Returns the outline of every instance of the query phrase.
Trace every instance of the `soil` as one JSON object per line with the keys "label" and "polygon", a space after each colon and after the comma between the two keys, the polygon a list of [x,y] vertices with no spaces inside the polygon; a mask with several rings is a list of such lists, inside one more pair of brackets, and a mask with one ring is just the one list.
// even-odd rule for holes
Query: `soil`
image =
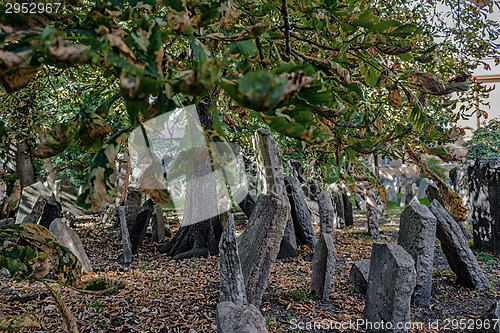
{"label": "soil", "polygon": [[[217,257],[174,261],[156,251],[161,244],[151,243],[148,237],[128,268],[116,263],[121,251],[119,230],[99,223],[99,219],[88,217],[77,220],[75,231],[79,233],[95,271],[84,275],[85,280],[102,276],[126,282],[126,286],[115,295],[101,296],[83,294],[70,288],[52,284],[65,301],[75,317],[80,332],[216,332],[216,306],[218,299]],[[357,213],[353,227],[335,231],[336,252],[336,266],[329,302],[321,301],[309,293],[309,288],[313,251],[305,246],[299,249],[299,257],[277,261],[271,274],[261,308],[270,332],[365,332],[356,327],[356,322],[363,316],[364,297],[348,279],[350,268],[354,261],[369,259],[373,241],[366,233],[366,214]],[[436,240],[431,307],[427,309],[411,308],[411,317],[414,327],[408,332],[473,332],[459,328],[460,319],[469,325],[491,306],[494,301],[500,299],[500,257],[485,253],[476,253],[480,265],[491,284],[491,288],[486,292],[479,292],[459,286],[454,283],[455,275],[450,269]],[[62,319],[49,292],[40,282],[14,281],[3,269],[0,273],[0,316],[21,314],[27,311],[39,322],[39,328],[23,328],[20,332],[63,332]],[[400,210],[388,211],[381,220],[380,237],[375,241],[396,243]],[[241,232],[247,221],[240,212],[235,222],[237,232]],[[178,230],[178,221],[169,219],[174,233]],[[336,329],[342,324],[345,329]]]}

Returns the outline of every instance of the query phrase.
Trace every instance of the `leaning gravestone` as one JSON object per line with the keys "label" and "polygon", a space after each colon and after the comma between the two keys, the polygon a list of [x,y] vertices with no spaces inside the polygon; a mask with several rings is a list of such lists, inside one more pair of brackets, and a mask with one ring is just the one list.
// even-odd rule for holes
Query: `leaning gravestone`
{"label": "leaning gravestone", "polygon": [[338,229],[344,229],[346,225],[344,208],[344,204],[342,196],[342,192],[338,187],[336,184],[331,184],[328,188],[329,191],[331,196],[334,208],[336,214],[336,218],[334,223],[334,227]]}
{"label": "leaning gravestone", "polygon": [[302,183],[302,184],[307,182],[306,178],[304,176],[304,169],[302,165],[299,161],[292,159],[291,158],[288,162],[288,164],[291,170],[293,177],[297,178],[300,183]]}
{"label": "leaning gravestone", "polygon": [[261,194],[258,199],[247,226],[238,239],[238,251],[240,256],[242,271],[245,281],[248,302],[257,306],[260,306],[270,272],[280,249],[280,242],[283,237],[285,228],[290,211],[289,206],[282,196],[271,191],[267,194]]}
{"label": "leaning gravestone", "polygon": [[496,254],[500,254],[500,158],[493,158],[491,159],[478,159],[473,166],[470,166],[468,171],[470,198],[470,204],[471,208],[468,215],[468,219],[473,225],[474,248],[477,250],[491,252]]}
{"label": "leaning gravestone", "polygon": [[321,233],[318,241],[314,249],[313,261],[311,275],[311,289],[313,293],[325,301],[329,300],[329,296],[332,282],[331,282],[335,269],[335,257],[336,253],[333,239],[331,234],[325,233]]}
{"label": "leaning gravestone", "polygon": [[148,225],[153,213],[153,208],[154,204],[152,200],[148,199],[143,206],[137,215],[135,222],[130,233],[130,237],[132,252],[134,254],[136,254],[144,239]]}
{"label": "leaning gravestone", "polygon": [[53,220],[48,229],[55,237],[58,242],[69,249],[78,259],[82,265],[82,268],[89,272],[93,272],[91,264],[85,251],[78,235],[62,221],[58,219]]}
{"label": "leaning gravestone", "polygon": [[234,216],[231,214],[227,220],[227,225],[221,236],[219,244],[219,260],[218,265],[220,273],[220,283],[219,302],[229,301],[238,306],[242,306],[248,303],[246,294],[244,278],[241,269],[241,265],[238,252],[237,243],[234,226]]}
{"label": "leaning gravestone", "polygon": [[[261,193],[268,193],[269,191],[273,191],[282,196],[283,196],[287,204],[289,204],[286,192],[283,174],[274,137],[269,130],[261,128],[256,131],[253,140],[253,144],[256,156],[260,189]],[[287,217],[287,221],[284,236],[294,248],[297,248],[294,226],[291,214]]]}
{"label": "leaning gravestone", "polygon": [[78,217],[79,216],[83,216],[85,211],[76,205],[76,201],[78,196],[78,191],[73,185],[67,178],[62,178],[60,184],[59,195],[58,199],[62,206],[62,212],[68,212],[74,216]]}
{"label": "leaning gravestone", "polygon": [[495,301],[489,309],[489,310],[484,313],[479,319],[476,323],[476,328],[474,332],[477,333],[500,333],[500,301]]}
{"label": "leaning gravestone", "polygon": [[378,238],[379,234],[379,229],[378,216],[376,200],[376,191],[373,187],[367,190],[366,200],[367,222],[367,227],[368,233],[371,238]]}
{"label": "leaning gravestone", "polygon": [[388,202],[397,202],[397,194],[398,189],[396,183],[397,183],[392,176],[384,177],[383,176],[379,178],[381,179],[381,184],[383,185],[386,190],[386,197]]}
{"label": "leaning gravestone", "polygon": [[364,260],[362,261],[354,262],[351,268],[349,276],[349,280],[358,288],[360,293],[364,295],[366,294],[368,279],[369,279],[370,265],[370,260]]}
{"label": "leaning gravestone", "polygon": [[298,245],[307,245],[313,249],[317,241],[315,236],[311,220],[311,216],[305,201],[305,197],[300,184],[299,180],[293,177],[287,177],[283,180],[285,181],[286,191],[291,207],[291,213],[294,224],[295,235]]}
{"label": "leaning gravestone", "polygon": [[426,206],[421,204],[411,204],[401,213],[398,244],[402,246],[414,259],[416,271],[416,286],[413,294],[412,301],[415,307],[430,307],[432,280],[432,275],[436,229],[436,218]]}
{"label": "leaning gravestone", "polygon": [[127,266],[131,264],[133,256],[132,251],[129,232],[128,231],[126,213],[126,208],[122,206],[118,209],[119,214],[119,218],[120,224],[121,234],[123,249],[123,258],[121,263]]}
{"label": "leaning gravestone", "polygon": [[216,309],[217,333],[267,333],[266,322],[256,305],[250,304],[240,306],[228,301],[223,301],[218,304]]}
{"label": "leaning gravestone", "polygon": [[319,209],[318,202],[309,198],[306,196],[305,200],[309,211],[311,216],[311,220],[314,225],[319,225],[320,218],[319,217]]}
{"label": "leaning gravestone", "polygon": [[436,234],[441,243],[442,249],[452,270],[457,276],[457,283],[461,284],[467,287],[476,288],[481,291],[488,288],[488,282],[485,277],[478,264],[477,260],[469,246],[467,240],[458,224],[454,219],[438,201],[434,200],[429,207],[430,210],[437,219],[437,225]]}
{"label": "leaning gravestone", "polygon": [[163,214],[163,210],[160,205],[156,204],[154,204],[151,221],[152,233],[152,241],[155,242],[162,242],[166,234],[166,230],[168,225],[166,220]]}
{"label": "leaning gravestone", "polygon": [[353,210],[351,201],[349,196],[344,192],[342,195],[344,211],[345,224],[346,228],[348,226],[352,226],[354,223]]}
{"label": "leaning gravestone", "polygon": [[16,224],[22,223],[25,216],[30,214],[36,202],[40,196],[46,196],[50,197],[52,193],[47,187],[40,182],[38,182],[24,188],[23,188],[19,205],[19,207],[16,218]]}
{"label": "leaning gravestone", "polygon": [[[399,245],[391,244],[373,243],[369,277],[363,318],[365,322],[365,327],[368,331],[379,332],[408,332],[408,329],[397,329],[397,323],[407,324],[410,320],[410,309],[411,297],[415,287],[416,279],[415,264],[411,256]],[[377,326],[383,322],[387,324],[391,323],[393,329],[377,329]]]}

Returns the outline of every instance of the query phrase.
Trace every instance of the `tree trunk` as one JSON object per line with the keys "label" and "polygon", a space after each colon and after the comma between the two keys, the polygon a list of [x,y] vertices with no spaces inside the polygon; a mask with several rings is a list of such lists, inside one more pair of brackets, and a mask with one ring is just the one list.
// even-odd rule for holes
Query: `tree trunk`
{"label": "tree trunk", "polygon": [[115,228],[120,225],[119,212],[119,207],[122,206],[126,199],[130,176],[131,170],[131,160],[129,155],[126,150],[123,157],[124,161],[120,163],[120,171],[119,176],[117,180],[117,193],[114,206],[114,211],[111,220]]}
{"label": "tree trunk", "polygon": [[22,142],[17,144],[16,148],[16,172],[21,184],[21,188],[24,188],[35,183],[36,181],[34,166],[31,157],[29,153],[29,148],[27,142]]}
{"label": "tree trunk", "polygon": [[[185,209],[183,219],[184,224],[170,242],[159,248],[159,253],[164,253],[176,260],[195,257],[205,257],[218,254],[218,245],[223,230],[219,216],[215,216],[200,222],[196,222],[196,216],[200,216],[204,211],[211,210],[218,207],[216,184],[217,181],[212,171],[211,163],[208,157],[203,160],[194,162],[193,169],[186,179],[186,192]],[[213,128],[213,117],[209,110],[211,106],[211,100],[209,95],[202,97],[196,109],[201,123],[208,128]],[[201,187],[198,179],[203,176],[205,179]]]}

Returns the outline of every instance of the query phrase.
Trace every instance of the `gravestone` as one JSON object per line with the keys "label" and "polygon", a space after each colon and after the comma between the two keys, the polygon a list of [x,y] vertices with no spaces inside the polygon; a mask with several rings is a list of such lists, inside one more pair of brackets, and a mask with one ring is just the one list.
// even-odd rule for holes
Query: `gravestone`
{"label": "gravestone", "polygon": [[290,214],[290,207],[281,195],[277,194],[270,190],[268,194],[261,194],[258,199],[247,226],[237,241],[243,275],[245,280],[245,284],[248,302],[259,307],[267,284],[267,280],[280,248],[280,244],[284,233],[287,218]]}
{"label": "gravestone", "polygon": [[139,212],[136,217],[135,222],[130,232],[130,237],[132,252],[134,254],[136,254],[144,239],[148,225],[153,213],[153,209],[154,203],[152,199],[148,199],[144,204]]}
{"label": "gravestone", "polygon": [[[410,304],[416,281],[415,263],[411,256],[399,245],[389,244],[373,243],[368,284],[367,289],[364,312],[365,327],[368,331],[381,332],[409,332],[404,328],[400,330],[396,329],[398,323],[408,323],[410,320]],[[383,330],[373,329],[382,321],[386,323],[391,323],[394,329],[390,330]]]}
{"label": "gravestone", "polygon": [[458,224],[454,219],[438,201],[434,200],[429,207],[430,210],[437,219],[437,223],[436,234],[441,243],[442,249],[452,270],[457,276],[457,283],[461,284],[467,287],[476,288],[481,291],[488,288],[488,282],[485,277],[478,264],[477,260],[469,246],[467,240]]}
{"label": "gravestone", "polygon": [[362,211],[366,211],[366,202],[364,198],[360,195],[358,195],[355,197],[355,201],[357,209],[361,210]]}
{"label": "gravestone", "polygon": [[16,223],[15,222],[14,218],[3,218],[5,219],[0,219],[0,226],[8,225],[12,224]]}
{"label": "gravestone", "polygon": [[241,209],[247,217],[248,218],[250,217],[253,210],[255,206],[255,201],[253,197],[246,190],[242,188],[239,188],[234,194],[234,199],[238,204]]}
{"label": "gravestone", "polygon": [[246,294],[244,278],[242,273],[234,227],[234,217],[232,213],[227,220],[226,227],[221,236],[219,244],[219,259],[218,264],[220,275],[220,283],[219,302],[229,301],[238,306],[242,306],[249,303],[248,302]]}
{"label": "gravestone", "polygon": [[364,260],[362,261],[354,262],[351,268],[349,276],[349,280],[358,288],[360,293],[364,295],[366,294],[368,279],[369,279],[370,265],[370,260]]}
{"label": "gravestone", "polygon": [[311,216],[311,220],[314,225],[319,225],[320,221],[319,214],[319,209],[318,202],[315,200],[310,199],[306,196],[305,200],[309,211]]}
{"label": "gravestone", "polygon": [[344,192],[342,195],[344,211],[345,224],[346,228],[348,226],[353,226],[354,222],[353,211],[352,204],[349,196]]}
{"label": "gravestone", "polygon": [[416,205],[420,204],[420,202],[418,198],[416,197],[418,196],[414,196],[410,202],[409,201],[409,205]]}
{"label": "gravestone", "polygon": [[426,191],[427,187],[434,182],[429,179],[430,178],[422,178],[419,183],[418,187],[418,191],[416,195],[419,199],[427,196]]}
{"label": "gravestone", "polygon": [[314,294],[325,301],[329,300],[329,294],[331,289],[332,279],[335,269],[335,258],[336,252],[332,235],[328,233],[320,233],[320,237],[314,249],[313,261],[311,273],[311,289]]}
{"label": "gravestone", "polygon": [[257,307],[251,304],[240,306],[228,301],[225,301],[218,304],[216,311],[217,333],[267,333],[266,322],[264,318]]}
{"label": "gravestone", "polygon": [[475,333],[500,333],[500,301],[495,301],[487,311],[483,314],[481,316],[477,322],[476,326]]}
{"label": "gravestone", "polygon": [[434,249],[436,234],[436,218],[426,206],[421,204],[411,204],[401,213],[398,244],[402,246],[412,257],[415,263],[416,275],[416,286],[413,294],[412,301],[414,306],[426,308],[430,306]]}
{"label": "gravestone", "polygon": [[135,189],[128,187],[127,194],[126,198],[125,203],[127,222],[127,226],[130,233],[135,222],[138,213],[141,208],[142,194]]}
{"label": "gravestone", "polygon": [[155,203],[153,209],[151,221],[152,233],[152,242],[162,242],[166,234],[166,228],[170,229],[165,218],[163,214],[163,210],[160,205]]}
{"label": "gravestone", "polygon": [[397,202],[397,195],[398,189],[397,184],[397,180],[395,181],[392,176],[386,177],[381,176],[383,177],[380,177],[381,183],[384,187],[386,190],[386,198],[388,202]]}
{"label": "gravestone", "polygon": [[438,188],[436,184],[434,183],[432,184],[431,184],[427,187],[426,192],[429,202],[433,202],[431,201],[436,200],[444,207],[445,206],[443,198],[442,198]]}
{"label": "gravestone", "polygon": [[[30,215],[34,217],[34,221],[38,221],[38,225],[39,224],[49,229],[50,224],[57,218],[61,217],[61,204],[57,202],[49,197],[45,196],[38,197],[38,199]],[[23,222],[25,221],[23,218]]]}
{"label": "gravestone", "polygon": [[334,223],[334,227],[338,229],[344,229],[346,224],[345,219],[344,204],[342,196],[342,190],[341,192],[336,184],[331,184],[328,188],[330,195],[332,199],[333,205],[335,211],[335,215],[336,217]]}
{"label": "gravestone", "polygon": [[320,234],[328,234],[333,236],[333,231],[335,220],[335,212],[329,191],[323,190],[317,196],[318,200],[320,221]]}
{"label": "gravestone", "polygon": [[313,249],[317,241],[315,236],[311,220],[311,216],[306,204],[304,195],[299,180],[293,177],[287,177],[283,180],[285,181],[286,191],[291,207],[291,215],[294,223],[294,227],[297,245],[307,245]]}
{"label": "gravestone", "polygon": [[[259,178],[259,188],[261,192],[265,194],[271,190],[284,197],[286,203],[289,205],[288,198],[286,192],[283,174],[276,145],[275,140],[272,134],[269,130],[261,128],[256,131],[253,138],[253,142],[257,163],[257,167]],[[297,248],[294,226],[291,214],[287,217],[287,221],[284,236],[294,248]]]}
{"label": "gravestone", "polygon": [[469,200],[471,208],[468,214],[468,220],[473,226],[474,249],[481,251],[485,251],[500,254],[500,158],[493,158],[489,159],[478,159],[473,166],[469,166],[468,173],[470,198]]}
{"label": "gravestone", "polygon": [[24,188],[23,188],[19,205],[19,207],[16,218],[16,224],[22,223],[25,216],[30,214],[36,202],[40,196],[46,196],[50,197],[52,193],[47,187],[40,182],[38,182]]}
{"label": "gravestone", "polygon": [[471,209],[469,200],[470,195],[469,188],[469,181],[468,170],[469,166],[473,166],[475,162],[474,160],[467,160],[467,161],[450,170],[449,175],[451,183],[452,190],[462,199],[462,205],[469,210]]}
{"label": "gravestone", "polygon": [[128,230],[127,224],[126,209],[124,206],[120,206],[118,211],[119,213],[119,217],[121,234],[123,249],[123,258],[121,263],[127,266],[131,264],[133,255],[132,252],[132,248],[130,240],[130,236]]}
{"label": "gravestone", "polygon": [[68,212],[74,216],[78,217],[85,215],[84,210],[76,205],[76,201],[78,196],[78,191],[70,181],[66,178],[62,178],[60,182],[60,187],[58,193],[60,194],[56,198],[61,204],[63,212]]}
{"label": "gravestone", "polygon": [[376,191],[373,187],[367,190],[366,200],[367,222],[367,228],[369,236],[374,239],[378,238],[379,234],[379,229],[378,216],[376,200]]}
{"label": "gravestone", "polygon": [[405,199],[405,203],[408,204],[412,199],[414,195],[414,184],[412,183],[410,183],[406,185]]}
{"label": "gravestone", "polygon": [[50,232],[54,235],[56,240],[62,245],[68,248],[78,259],[82,265],[82,268],[89,272],[93,272],[91,264],[85,251],[78,235],[62,221],[60,219],[56,219],[52,221],[49,227]]}
{"label": "gravestone", "polygon": [[295,178],[297,178],[299,182],[303,184],[307,182],[306,178],[304,176],[304,169],[302,165],[299,161],[292,159],[291,158],[288,162],[288,166],[290,167],[292,176]]}

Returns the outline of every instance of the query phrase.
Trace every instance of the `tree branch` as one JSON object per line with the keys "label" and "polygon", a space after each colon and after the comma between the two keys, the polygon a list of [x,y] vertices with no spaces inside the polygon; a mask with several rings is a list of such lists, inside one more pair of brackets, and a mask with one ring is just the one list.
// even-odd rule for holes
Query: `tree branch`
{"label": "tree branch", "polygon": [[382,110],[382,108],[380,108],[374,119],[368,124],[364,125],[359,125],[345,124],[339,123],[336,121],[330,118],[324,117],[327,119],[332,122],[337,126],[339,127],[350,128],[360,129],[367,128],[374,124],[375,122],[378,118]]}
{"label": "tree branch", "polygon": [[291,54],[290,37],[290,28],[288,11],[287,4],[287,0],[282,0],[282,7],[281,9],[284,19],[285,38],[286,42],[286,54],[289,56]]}
{"label": "tree branch", "polygon": [[322,49],[338,52],[341,50],[337,48],[334,48],[324,45],[318,43],[306,38],[301,37],[293,33],[289,33],[290,36],[294,38],[307,43],[313,45]]}
{"label": "tree branch", "polygon": [[267,66],[265,62],[264,61],[264,55],[262,45],[258,36],[255,40],[259,55],[260,61],[261,64],[263,68],[267,68]]}

